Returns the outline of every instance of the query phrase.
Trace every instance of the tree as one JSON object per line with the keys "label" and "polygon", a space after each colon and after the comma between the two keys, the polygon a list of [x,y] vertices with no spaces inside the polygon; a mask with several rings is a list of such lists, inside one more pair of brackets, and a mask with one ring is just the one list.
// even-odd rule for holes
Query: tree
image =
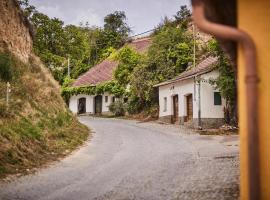
{"label": "tree", "polygon": [[224,109],[225,115],[225,119],[227,123],[231,123],[235,125],[237,124],[237,113],[236,109],[237,109],[236,87],[235,71],[234,70],[228,56],[224,53],[216,40],[213,39],[208,42],[208,47],[210,54],[215,55],[213,56],[218,56],[218,61],[217,68],[219,71],[219,76],[216,80],[212,80],[212,84],[216,86],[216,88],[220,91],[223,98],[224,98],[226,102],[225,111]]}
{"label": "tree", "polygon": [[139,105],[136,107],[146,109],[152,106],[156,106],[158,102],[158,95],[157,90],[154,85],[167,80],[173,78],[182,72],[187,68],[189,62],[192,61],[192,47],[193,43],[186,31],[180,27],[178,28],[174,26],[164,26],[157,34],[153,36],[152,40],[152,44],[149,49],[147,57],[143,60],[141,62],[138,66],[134,68],[131,78],[131,91],[132,95],[131,99],[133,99],[132,103],[134,104],[135,99]]}
{"label": "tree", "polygon": [[35,6],[29,4],[29,0],[18,0],[19,5],[20,5],[23,10],[25,16],[29,19],[32,15],[34,13],[38,11],[36,9]]}
{"label": "tree", "polygon": [[31,17],[31,21],[36,29],[36,32],[34,40],[34,47],[38,54],[42,53],[42,52],[47,50],[52,53],[60,56],[64,56],[65,54],[65,50],[66,50],[64,46],[66,42],[66,36],[63,28],[64,22],[56,18],[50,19],[47,15],[37,12]]}
{"label": "tree", "polygon": [[130,28],[125,21],[127,20],[125,13],[126,12],[120,11],[115,11],[114,13],[107,15],[104,19],[104,31],[107,32],[116,33],[120,35],[120,36],[124,38],[127,37],[131,30]]}
{"label": "tree", "polygon": [[187,28],[188,24],[191,20],[190,17],[191,19],[191,13],[189,9],[188,9],[186,5],[182,6],[181,5],[180,9],[175,16],[174,15],[175,21],[176,23],[181,25],[182,28]]}
{"label": "tree", "polygon": [[91,57],[95,60],[95,64],[99,62],[109,56],[112,48],[114,49],[118,49],[124,45],[131,31],[131,30],[127,23],[126,22],[127,19],[124,11],[117,11],[115,12],[107,15],[104,19],[104,25],[103,29],[99,29],[95,32],[95,36],[96,36],[91,42],[92,47],[93,47],[91,51]]}
{"label": "tree", "polygon": [[127,47],[125,47],[119,51],[116,57],[116,58],[119,62],[117,69],[114,72],[114,77],[118,82],[121,85],[125,87],[129,84],[130,84],[131,78],[132,73],[135,67],[137,67],[141,60],[142,55]]}
{"label": "tree", "polygon": [[101,35],[100,34],[100,38],[99,42],[103,44],[107,47],[113,47],[117,49],[122,46],[124,45],[128,36],[131,31],[130,27],[127,25],[125,12],[121,11],[115,11],[114,13],[107,15],[104,19],[104,29]]}

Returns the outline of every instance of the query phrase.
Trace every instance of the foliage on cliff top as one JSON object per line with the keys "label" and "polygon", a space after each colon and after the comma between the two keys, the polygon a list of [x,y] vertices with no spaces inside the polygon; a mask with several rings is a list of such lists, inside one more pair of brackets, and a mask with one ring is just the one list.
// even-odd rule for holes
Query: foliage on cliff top
{"label": "foliage on cliff top", "polygon": [[51,71],[55,79],[61,84],[62,84],[67,74],[68,63],[67,62],[69,56],[70,60],[71,78],[76,78],[93,66],[109,56],[112,49],[117,49],[124,45],[131,30],[126,21],[127,20],[125,12],[121,11],[116,11],[104,17],[104,27],[98,27],[94,26],[90,27],[88,22],[78,25],[80,26],[70,25],[64,25],[63,21],[57,18],[51,18],[37,10],[34,6],[30,5],[28,0],[19,0],[20,4],[29,20],[33,24],[36,33],[34,39],[34,49],[36,53]]}

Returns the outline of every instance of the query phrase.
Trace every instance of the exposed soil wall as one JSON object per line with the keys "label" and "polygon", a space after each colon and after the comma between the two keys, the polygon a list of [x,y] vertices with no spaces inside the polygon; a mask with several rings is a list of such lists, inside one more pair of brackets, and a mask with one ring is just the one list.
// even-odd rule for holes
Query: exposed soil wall
{"label": "exposed soil wall", "polygon": [[0,3],[0,48],[7,48],[24,62],[27,62],[32,49],[32,35],[31,26],[23,14],[19,7],[18,3],[14,0],[1,0]]}

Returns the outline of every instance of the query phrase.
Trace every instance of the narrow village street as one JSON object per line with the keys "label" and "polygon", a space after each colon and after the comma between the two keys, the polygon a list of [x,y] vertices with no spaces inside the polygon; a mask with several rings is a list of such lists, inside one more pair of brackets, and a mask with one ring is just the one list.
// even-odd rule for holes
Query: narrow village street
{"label": "narrow village street", "polygon": [[81,149],[59,162],[57,162],[33,175],[25,176],[13,182],[0,185],[0,200],[90,200],[94,199],[99,200],[105,199],[116,200],[143,199],[148,200],[193,199],[197,200],[224,199],[239,199],[239,157],[238,136],[201,136],[185,128],[153,122],[141,123],[130,120],[81,117],[80,121],[92,128],[93,136]]}

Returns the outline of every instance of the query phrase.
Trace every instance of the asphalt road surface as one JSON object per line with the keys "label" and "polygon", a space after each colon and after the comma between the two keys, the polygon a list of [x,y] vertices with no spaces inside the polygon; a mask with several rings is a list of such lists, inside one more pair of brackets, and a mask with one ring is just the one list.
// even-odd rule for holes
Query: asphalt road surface
{"label": "asphalt road surface", "polygon": [[0,200],[106,200],[172,200],[177,199],[182,200],[189,199],[202,200],[219,199],[239,199],[239,165],[238,136],[201,136],[185,128],[169,125],[159,124],[155,122],[149,123],[140,123],[135,121],[114,119],[107,119],[87,117],[83,117],[79,119],[93,130],[93,138],[86,143],[81,149],[59,162],[54,163],[48,167],[40,170],[36,174],[25,176],[11,182],[0,184]]}

